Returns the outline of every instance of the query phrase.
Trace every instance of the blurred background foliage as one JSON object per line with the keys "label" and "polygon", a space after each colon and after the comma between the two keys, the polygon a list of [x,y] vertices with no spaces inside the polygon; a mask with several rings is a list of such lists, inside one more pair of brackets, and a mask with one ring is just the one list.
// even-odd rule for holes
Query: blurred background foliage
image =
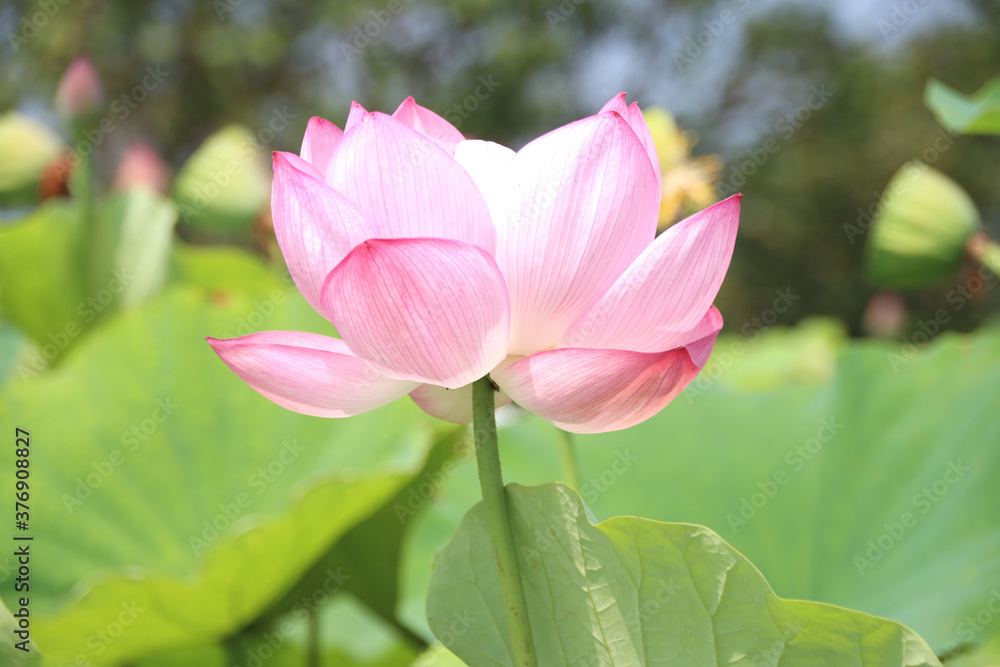
{"label": "blurred background foliage", "polygon": [[[696,139],[695,154],[718,154],[723,158],[722,189],[747,194],[736,257],[718,303],[733,332],[770,305],[776,289],[790,289],[802,298],[781,319],[787,325],[815,313],[840,317],[853,335],[865,333],[862,313],[875,290],[862,272],[863,238],[851,238],[844,225],[858,225],[900,165],[933,144],[940,128],[922,102],[925,83],[932,76],[967,94],[993,75],[1000,64],[1000,8],[990,0],[913,3],[815,2],[734,0],[660,3],[638,0],[620,3],[537,0],[496,3],[468,0],[343,1],[306,3],[254,0],[100,2],[85,0],[64,4],[34,37],[5,48],[0,108],[18,108],[59,126],[49,110],[53,88],[68,63],[79,53],[89,53],[104,79],[107,106],[141,82],[150,65],[167,74],[146,99],[129,107],[106,107],[116,126],[99,152],[95,171],[109,181],[118,158],[132,139],[149,141],[176,171],[204,139],[223,126],[239,122],[257,134],[283,111],[291,119],[261,145],[263,149],[295,150],[309,116],[322,115],[342,125],[352,99],[389,112],[408,95],[449,118],[466,134],[518,145],[546,130],[592,112],[622,88],[643,105],[667,107]],[[933,164],[971,193],[988,227],[997,228],[1000,205],[996,176],[1000,145],[994,137],[960,137]],[[939,309],[952,283],[905,294],[911,324]],[[44,8],[35,0],[6,3],[0,13],[2,33],[24,31],[23,19]],[[974,307],[955,312],[947,327],[969,331],[993,309]],[[483,81],[499,83],[470,111],[455,112]],[[795,119],[815,89],[823,91],[820,102]],[[184,238],[198,238],[183,218],[178,228]],[[777,150],[760,153],[766,139],[774,138]],[[997,303],[993,292],[975,297]],[[732,25],[719,22],[729,11]]]}

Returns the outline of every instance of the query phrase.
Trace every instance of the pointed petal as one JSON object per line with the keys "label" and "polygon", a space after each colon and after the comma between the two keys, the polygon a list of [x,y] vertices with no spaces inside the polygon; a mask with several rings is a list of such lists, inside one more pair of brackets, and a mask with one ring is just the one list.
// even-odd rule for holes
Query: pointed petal
{"label": "pointed petal", "polygon": [[492,219],[496,225],[504,220],[507,207],[507,190],[504,186],[503,179],[505,170],[516,154],[513,150],[493,142],[478,140],[466,140],[457,145],[454,155],[456,160],[471,176],[477,187],[484,197],[489,208]]}
{"label": "pointed petal", "polygon": [[561,348],[535,353],[491,373],[491,377],[520,406],[546,419],[562,429],[576,433],[595,433],[624,429],[650,418],[664,408],[697,374],[699,369],[692,361],[687,351],[682,348],[660,353],[643,353],[620,350]]}
{"label": "pointed petal", "polygon": [[508,208],[505,219],[497,224],[498,241],[495,255],[510,287],[512,315],[511,354],[526,354],[557,344],[567,329],[614,281],[655,237],[659,187],[644,148],[625,120],[612,111],[564,126],[529,143],[511,161],[506,172]]}
{"label": "pointed petal", "polygon": [[406,238],[429,237],[452,239],[474,244],[492,253],[496,235],[486,203],[469,174],[447,153],[432,141],[398,121],[382,113],[364,114],[347,130],[332,159],[326,174],[326,182],[353,202],[366,218],[376,224],[379,238]]}
{"label": "pointed petal", "polygon": [[477,246],[446,239],[371,239],[360,244],[331,272],[324,287],[322,299],[325,311],[353,352],[388,376],[456,388],[482,377],[505,358],[509,331],[509,302],[503,278],[491,255]]}
{"label": "pointed petal", "polygon": [[352,101],[348,117],[346,121],[344,130],[345,134],[350,131],[364,119],[371,115],[365,108],[356,101]]}
{"label": "pointed petal", "polygon": [[668,350],[686,343],[685,334],[698,324],[714,300],[728,269],[737,233],[741,195],[735,195],[674,225],[654,241],[595,304],[569,329],[561,345],[568,347],[611,348],[648,352]]}
{"label": "pointed petal", "polygon": [[458,143],[464,140],[463,134],[449,122],[434,112],[417,104],[412,97],[408,97],[391,116],[432,140],[448,152],[453,154]]}
{"label": "pointed petal", "polygon": [[626,101],[626,94],[621,92],[602,107],[601,112],[614,111],[618,113],[626,120],[641,142],[649,157],[655,172],[658,183],[662,181],[660,161],[651,132],[637,102],[628,105]]}
{"label": "pointed petal", "polygon": [[343,136],[343,131],[334,124],[320,117],[312,117],[308,123],[303,139],[300,154],[303,159],[315,167],[320,174],[325,173],[328,162],[337,144]]}
{"label": "pointed petal", "polygon": [[280,155],[283,160],[292,167],[318,180],[323,181],[323,172],[319,171],[316,167],[302,157],[289,152],[275,151],[271,153],[273,161]]}
{"label": "pointed petal", "polygon": [[[410,396],[419,407],[432,416],[445,421],[461,424],[467,424],[473,422],[472,401],[472,386],[468,385],[455,389],[449,389],[435,385],[423,384],[412,392]],[[495,407],[500,408],[509,404],[512,400],[502,391],[495,396]]]}
{"label": "pointed petal", "polygon": [[276,237],[287,266],[296,286],[310,304],[322,313],[320,292],[327,275],[354,246],[368,238],[374,233],[374,228],[349,201],[313,175],[299,169],[295,165],[312,168],[302,159],[289,153],[274,152],[274,178],[272,186],[272,214]]}
{"label": "pointed petal", "polygon": [[387,378],[373,370],[370,365],[353,355],[342,340],[299,331],[267,331],[227,340],[208,338],[208,342],[228,367],[252,388],[269,400],[293,411],[320,417],[344,417],[356,415],[385,405],[412,391],[416,385],[412,382]]}

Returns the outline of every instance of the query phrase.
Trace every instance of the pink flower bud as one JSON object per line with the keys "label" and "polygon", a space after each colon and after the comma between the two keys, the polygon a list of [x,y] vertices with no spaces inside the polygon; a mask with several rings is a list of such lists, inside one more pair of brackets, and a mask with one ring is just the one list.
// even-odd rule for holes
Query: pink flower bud
{"label": "pink flower bud", "polygon": [[143,141],[134,141],[126,149],[117,165],[113,181],[113,188],[124,191],[138,186],[145,186],[161,193],[166,193],[170,178],[170,172],[168,167],[154,147]]}
{"label": "pink flower bud", "polygon": [[99,105],[102,95],[102,84],[98,73],[91,60],[85,56],[78,56],[69,66],[63,76],[56,91],[55,102],[56,108],[63,114],[69,117],[78,117],[95,110]]}

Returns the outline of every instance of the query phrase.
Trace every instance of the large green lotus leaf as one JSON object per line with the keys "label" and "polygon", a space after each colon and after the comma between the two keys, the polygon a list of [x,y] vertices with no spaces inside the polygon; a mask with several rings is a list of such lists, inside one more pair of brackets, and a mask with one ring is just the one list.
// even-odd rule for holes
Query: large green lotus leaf
{"label": "large green lotus leaf", "polygon": [[[301,667],[308,664],[308,612],[301,608],[264,625],[259,620],[251,627],[245,628],[237,635],[226,638],[223,643],[200,645],[169,651],[137,661],[130,667],[234,667]],[[317,623],[320,664],[342,667],[408,667],[417,656],[417,649],[400,638],[389,625],[349,594],[335,594],[314,608],[318,612]]]}
{"label": "large green lotus leaf", "polygon": [[270,292],[275,289],[291,286],[291,279],[281,278],[262,261],[259,256],[238,247],[221,245],[207,246],[179,243],[174,245],[171,256],[171,279],[176,282],[195,284],[211,290],[233,290],[251,292]]}
{"label": "large green lotus leaf", "polygon": [[399,578],[401,547],[405,535],[410,526],[410,519],[422,511],[427,501],[447,479],[459,460],[471,453],[471,434],[467,428],[456,428],[449,436],[441,438],[431,451],[422,470],[370,517],[347,532],[269,612],[269,616],[296,611],[302,601],[310,599],[312,591],[319,589],[331,572],[335,572],[342,581],[341,590],[354,595],[415,646],[422,646],[424,641],[398,620],[396,610],[399,599]]}
{"label": "large green lotus leaf", "polygon": [[30,377],[37,374],[33,371],[27,371],[26,366],[32,353],[37,353],[37,346],[31,342],[20,329],[10,323],[0,319],[0,385],[6,382],[10,376],[23,373]]}
{"label": "large green lotus leaf", "polygon": [[[995,634],[986,644],[976,647],[964,646],[958,647],[943,657],[942,662],[948,667],[996,667],[1000,662],[1000,634]],[[994,603],[994,609],[1000,609],[1000,605]],[[1000,599],[999,594],[996,599]]]}
{"label": "large green lotus leaf", "polygon": [[[840,665],[917,667],[940,664],[928,646],[913,632],[897,623],[823,604],[784,600],[775,595],[757,570],[713,532],[700,526],[661,523],[635,517],[618,517],[593,526],[579,494],[563,485],[555,483],[537,487],[507,486],[508,505],[539,664],[548,666],[585,664],[682,665]],[[437,557],[427,607],[430,626],[442,643],[472,667],[514,664],[497,575],[497,567],[482,504],[475,505],[462,522],[458,532]]]}
{"label": "large green lotus leaf", "polygon": [[[348,667],[407,667],[416,656],[418,649],[399,636],[395,629],[350,594],[339,594],[320,607],[317,627],[321,652],[321,664]],[[236,651],[230,650],[230,655],[236,654],[235,664],[251,664],[253,656],[266,657],[265,645],[281,645],[272,659],[261,660],[269,667],[301,667],[307,664],[307,624],[304,611],[295,610],[270,625],[269,631],[243,635],[238,639]]]}
{"label": "large green lotus leaf", "polygon": [[[683,394],[656,417],[625,432],[574,437],[582,472],[581,495],[598,517],[637,515],[709,526],[758,566],[779,595],[841,605],[903,622],[919,633],[941,654],[986,644],[1000,627],[1000,531],[995,530],[1000,503],[995,481],[1000,474],[1000,426],[995,401],[1000,392],[1000,335],[993,329],[970,336],[948,335],[919,351],[873,341],[853,342],[837,357],[835,371],[825,380],[784,372],[785,384],[768,380],[769,392],[744,391],[744,372],[774,353],[772,338],[789,350],[812,348],[808,345],[788,345],[787,334],[743,341],[741,351],[687,401]],[[418,632],[426,633],[419,602],[426,596],[428,561],[453,532],[462,513],[480,498],[474,463],[465,463],[452,475],[426,513],[418,517],[406,548],[402,618]],[[530,415],[500,434],[505,480],[531,484],[563,478],[556,455],[562,433]],[[730,351],[732,339],[720,339],[715,354]]]}
{"label": "large green lotus leaf", "polygon": [[925,93],[925,103],[933,112],[940,124],[954,133],[975,134],[1000,134],[1000,76],[984,84],[982,88],[973,95],[965,96],[937,80],[932,79],[928,82]]}
{"label": "large green lotus leaf", "polygon": [[44,205],[22,220],[0,228],[0,305],[4,318],[12,322],[34,339],[45,352],[44,360],[38,364],[40,369],[64,354],[97,315],[90,316],[96,307],[87,303],[83,278],[84,270],[78,211],[72,204],[62,200],[55,200]]}
{"label": "large green lotus leaf", "polygon": [[[194,576],[158,575],[148,566],[125,572],[108,572],[89,576],[81,594],[67,610],[36,620],[35,636],[48,656],[69,660],[80,654],[108,664],[146,654],[155,649],[217,639],[252,621],[311,565],[314,560],[350,527],[366,518],[372,510],[399,488],[406,477],[384,475],[377,478],[362,477],[348,482],[334,477],[319,482],[301,497],[292,497],[291,507],[278,517],[258,518],[235,523],[231,533],[205,542],[209,544]],[[226,512],[221,506],[215,520]]]}
{"label": "large green lotus leaf", "polygon": [[415,661],[413,661],[411,667],[461,667],[465,664],[450,651],[440,644],[435,644],[419,655]]}
{"label": "large green lotus leaf", "polygon": [[[758,566],[780,595],[839,604],[906,623],[941,653],[984,643],[998,631],[998,624],[974,620],[991,604],[1000,612],[1000,600],[991,602],[1000,583],[1000,532],[995,529],[1000,512],[1000,420],[996,409],[1000,388],[1000,337],[994,329],[968,336],[946,335],[921,353],[878,342],[853,343],[839,358],[836,378],[824,388],[792,387],[779,392],[743,395],[719,387],[688,406],[681,403],[647,423],[627,431],[579,439],[586,483],[582,493],[600,517],[628,512],[710,526]],[[615,459],[624,452],[633,462],[626,467]]]}
{"label": "large green lotus leaf", "polygon": [[[2,396],[0,425],[11,434],[15,424],[31,432],[31,531],[35,538],[32,590],[36,640],[47,656],[68,660],[81,655],[97,664],[111,664],[183,644],[210,641],[236,632],[281,596],[336,539],[388,502],[421,468],[440,428],[406,400],[356,418],[338,421],[311,418],[282,409],[253,392],[224,366],[204,340],[204,335],[233,335],[256,312],[261,326],[274,329],[310,329],[316,315],[301,299],[289,296],[278,303],[230,292],[223,299],[193,288],[173,290],[153,303],[110,320],[71,354],[62,368],[26,383],[9,383]],[[12,469],[13,447],[0,449],[0,469]],[[9,495],[12,475],[0,484]]]}
{"label": "large green lotus leaf", "polygon": [[222,305],[229,301],[231,291],[253,293],[252,308],[232,322],[222,331],[213,333],[213,337],[224,338],[244,335],[253,331],[276,328],[269,320],[277,308],[293,308],[297,314],[296,327],[300,330],[329,335],[335,335],[332,325],[312,308],[295,288],[291,278],[283,264],[266,264],[259,255],[231,246],[201,246],[179,243],[174,245],[171,257],[170,280],[174,283],[197,286],[208,291],[212,300]]}
{"label": "large green lotus leaf", "polygon": [[835,319],[817,317],[804,320],[795,327],[770,327],[764,335],[756,331],[749,336],[726,335],[719,338],[709,362],[681,396],[685,404],[693,403],[711,386],[721,380],[725,386],[741,390],[759,391],[776,389],[793,384],[826,384],[836,371],[836,359],[848,339],[843,324]]}

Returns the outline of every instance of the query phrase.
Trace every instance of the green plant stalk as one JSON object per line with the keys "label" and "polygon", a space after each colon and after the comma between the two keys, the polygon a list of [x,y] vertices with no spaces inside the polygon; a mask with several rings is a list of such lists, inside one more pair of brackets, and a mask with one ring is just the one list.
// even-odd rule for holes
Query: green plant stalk
{"label": "green plant stalk", "polygon": [[580,492],[580,476],[578,459],[572,433],[560,429],[560,434],[558,450],[563,479],[566,484],[578,492]]}
{"label": "green plant stalk", "polygon": [[309,613],[308,622],[307,667],[320,667],[320,642],[319,609],[314,609]]}
{"label": "green plant stalk", "polygon": [[495,416],[495,389],[490,377],[486,376],[473,383],[473,421],[476,456],[488,528],[499,571],[499,580],[516,667],[537,667],[537,662],[509,515],[506,494],[502,479]]}
{"label": "green plant stalk", "polygon": [[[77,200],[80,212],[84,240],[82,249],[88,293],[92,294],[99,290],[102,282],[106,279],[101,271],[99,257],[101,248],[95,210],[95,198],[93,176],[93,148],[87,136],[88,124],[85,118],[75,118],[73,124],[74,149],[80,160],[72,177],[73,188],[71,194]],[[77,148],[82,145],[90,145],[90,150],[85,154]]]}

